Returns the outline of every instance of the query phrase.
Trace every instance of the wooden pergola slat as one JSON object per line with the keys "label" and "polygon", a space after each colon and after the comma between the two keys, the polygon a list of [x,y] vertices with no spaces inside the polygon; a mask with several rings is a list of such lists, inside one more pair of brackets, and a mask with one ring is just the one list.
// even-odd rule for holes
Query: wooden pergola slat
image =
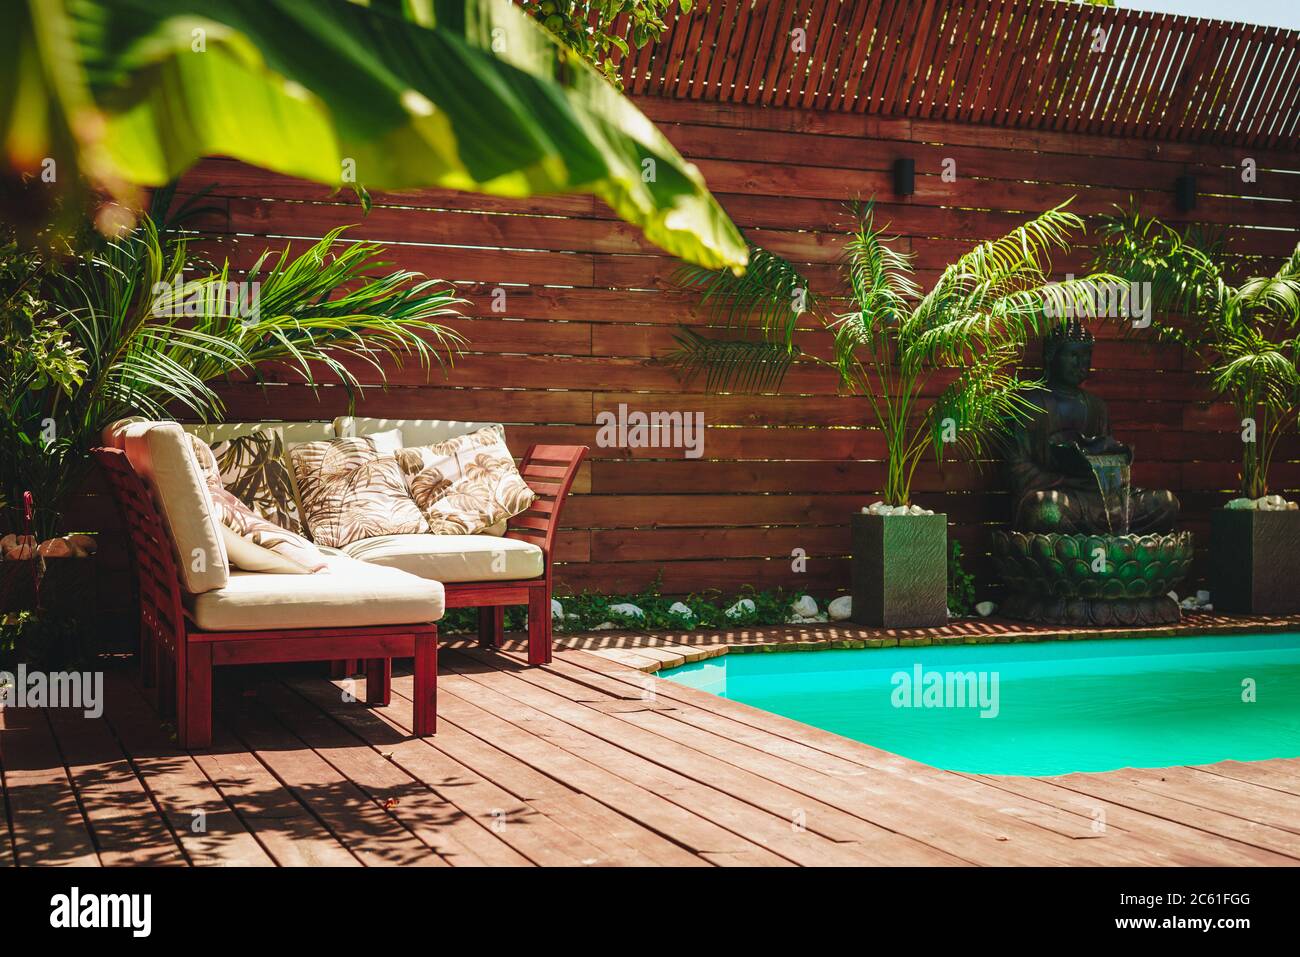
{"label": "wooden pergola slat", "polygon": [[[1129,136],[1192,143],[1287,148],[1300,147],[1300,32],[1174,15],[1037,0],[904,0],[711,0],[674,22],[658,43],[622,59],[624,85],[633,94],[969,123],[1035,130]],[[794,51],[791,30],[807,30],[807,49]],[[1093,50],[1095,37],[1105,33],[1106,50]]]}

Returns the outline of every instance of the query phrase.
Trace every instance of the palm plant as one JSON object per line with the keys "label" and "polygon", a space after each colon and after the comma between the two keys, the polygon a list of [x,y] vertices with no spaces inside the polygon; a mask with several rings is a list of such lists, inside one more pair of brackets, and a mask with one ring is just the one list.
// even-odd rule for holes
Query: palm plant
{"label": "palm plant", "polygon": [[0,270],[24,277],[0,303],[0,337],[16,346],[0,359],[0,400],[5,412],[0,460],[0,496],[14,503],[23,490],[32,490],[41,509],[41,535],[57,531],[62,507],[81,486],[89,468],[88,452],[109,422],[134,413],[162,419],[181,414],[207,421],[220,418],[224,407],[213,383],[231,374],[257,375],[266,364],[289,363],[310,383],[332,378],[351,392],[361,388],[354,365],[370,365],[383,375],[379,359],[414,357],[427,366],[451,356],[461,337],[438,322],[460,303],[450,286],[390,267],[375,243],[343,243],[337,229],[302,253],[264,254],[246,276],[249,302],[232,302],[229,266],[186,274],[192,267],[185,239],[147,218],[120,239],[94,241],[60,260],[10,242],[0,245]]}
{"label": "palm plant", "polygon": [[1243,426],[1241,492],[1246,498],[1257,499],[1269,494],[1268,474],[1280,440],[1300,419],[1300,244],[1272,275],[1252,277],[1233,285],[1221,241],[1192,229],[1179,231],[1132,208],[1103,218],[1096,264],[1148,288],[1153,312],[1181,316],[1153,324],[1157,336],[1181,345],[1208,370],[1213,391],[1231,402]]}
{"label": "palm plant", "polygon": [[[1010,422],[1029,413],[1028,390],[1040,383],[1021,378],[1014,367],[1028,338],[1042,334],[1057,317],[1092,314],[1102,286],[1115,278],[1101,275],[1050,283],[1050,251],[1068,248],[1068,236],[1083,223],[1062,204],[993,241],[982,243],[950,264],[924,296],[913,279],[912,256],[894,249],[869,204],[856,210],[856,224],[847,240],[844,273],[848,295],[844,310],[837,311],[836,300],[805,293],[809,285],[792,264],[766,251],[754,250],[745,277],[685,267],[678,274],[681,285],[699,292],[715,320],[747,334],[739,339],[711,339],[689,330],[678,337],[678,347],[668,358],[688,379],[703,372],[710,391],[773,391],[797,361],[834,368],[843,388],[867,398],[875,424],[884,436],[887,458],[884,500],[891,505],[909,505],[915,471],[929,449],[942,461],[950,443],[976,459],[985,457]],[[803,354],[794,341],[801,306],[835,336],[832,359]]]}

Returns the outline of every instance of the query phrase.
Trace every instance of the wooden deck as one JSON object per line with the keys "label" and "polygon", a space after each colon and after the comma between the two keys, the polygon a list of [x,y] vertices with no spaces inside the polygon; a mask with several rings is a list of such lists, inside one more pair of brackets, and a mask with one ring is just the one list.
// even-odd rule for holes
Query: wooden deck
{"label": "wooden deck", "polygon": [[[410,677],[395,677],[393,706],[375,712],[350,701],[318,669],[261,668],[219,672],[217,736],[212,752],[180,753],[135,684],[127,661],[107,673],[105,715],[90,721],[77,712],[10,709],[0,713],[0,748],[5,814],[0,864],[387,865],[718,865],[1293,864],[1300,860],[1300,759],[1074,775],[1050,779],[989,777],[946,772],[758,710],[654,678],[617,660],[619,645],[654,646],[631,635],[566,640],[551,667],[527,668],[521,642],[495,654],[453,641],[443,651],[437,737],[420,741],[408,738]],[[707,641],[691,653],[715,653]]]}

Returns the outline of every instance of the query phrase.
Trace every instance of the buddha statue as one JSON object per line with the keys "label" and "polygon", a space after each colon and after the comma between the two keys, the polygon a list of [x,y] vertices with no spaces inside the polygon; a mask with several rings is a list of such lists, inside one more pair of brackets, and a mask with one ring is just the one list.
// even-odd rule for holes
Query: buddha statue
{"label": "buddha statue", "polygon": [[1178,499],[1168,490],[1148,490],[1128,487],[1127,475],[1133,452],[1111,434],[1105,402],[1080,387],[1092,371],[1093,335],[1075,320],[1049,334],[1044,343],[1045,386],[1029,396],[1033,408],[1028,418],[1014,425],[1008,438],[1006,461],[1013,499],[1013,529],[1020,532],[1078,534],[1135,534],[1172,532],[1179,510]]}

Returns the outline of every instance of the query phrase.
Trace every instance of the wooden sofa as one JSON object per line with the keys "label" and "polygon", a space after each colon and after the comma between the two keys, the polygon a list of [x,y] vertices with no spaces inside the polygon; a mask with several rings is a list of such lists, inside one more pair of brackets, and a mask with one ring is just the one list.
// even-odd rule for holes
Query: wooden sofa
{"label": "wooden sofa", "polygon": [[[535,445],[527,450],[519,470],[538,498],[527,511],[509,520],[499,535],[401,535],[362,540],[342,549],[322,549],[341,573],[327,586],[316,576],[288,576],[229,569],[219,535],[201,526],[216,522],[209,513],[197,524],[183,519],[209,510],[196,473],[164,493],[160,485],[176,485],[177,474],[160,476],[154,472],[158,452],[167,451],[173,474],[198,469],[177,425],[135,421],[116,423],[106,431],[105,449],[96,450],[127,524],[139,577],[142,675],[146,685],[157,685],[161,710],[169,711],[174,700],[182,746],[201,749],[211,742],[211,667],[221,664],[310,660],[333,660],[336,674],[354,674],[364,662],[368,704],[387,704],[392,656],[416,659],[416,732],[432,733],[435,726],[436,672],[436,621],[447,607],[479,607],[479,641],[494,648],[502,642],[505,605],[527,605],[529,663],[546,664],[552,657],[552,554],[561,509],[587,448]],[[184,427],[211,443],[274,425],[282,430],[287,448],[302,442],[402,429],[402,444],[409,446],[437,442],[484,427],[487,423],[347,418],[329,422],[260,422]],[[291,617],[310,610],[313,601],[329,612],[303,627]],[[200,575],[191,569],[192,555],[211,556]],[[324,627],[331,616],[339,616],[340,628]],[[285,608],[277,607],[277,589],[283,590]]]}
{"label": "wooden sofa", "polygon": [[366,661],[366,701],[374,706],[389,704],[392,657],[414,657],[414,732],[420,736],[436,731],[437,626],[444,609],[442,585],[394,570],[371,566],[343,556],[331,556],[328,571],[311,576],[231,571],[190,443],[175,423],[139,423],[119,434],[120,446],[95,449],[127,529],[138,583],[142,683],[156,690],[160,712],[176,715],[178,741],[184,748],[203,749],[212,743],[213,668],[222,665],[323,660],[347,656]]}
{"label": "wooden sofa", "polygon": [[[498,647],[503,640],[505,606],[526,605],[528,609],[528,657],[531,664],[546,664],[552,660],[553,549],[561,510],[587,450],[585,446],[533,445],[525,451],[519,472],[538,497],[529,510],[509,520],[499,535],[442,536],[438,535],[385,536],[354,543],[341,551],[351,558],[396,568],[443,584],[447,608],[479,607],[479,638],[484,645]],[[488,422],[375,418],[346,416],[327,422],[266,421],[184,426],[210,444],[268,427],[281,428],[287,448],[305,442],[349,436],[365,436],[400,429],[404,447],[433,444],[496,424]],[[340,661],[337,671],[355,672],[356,661]]]}

